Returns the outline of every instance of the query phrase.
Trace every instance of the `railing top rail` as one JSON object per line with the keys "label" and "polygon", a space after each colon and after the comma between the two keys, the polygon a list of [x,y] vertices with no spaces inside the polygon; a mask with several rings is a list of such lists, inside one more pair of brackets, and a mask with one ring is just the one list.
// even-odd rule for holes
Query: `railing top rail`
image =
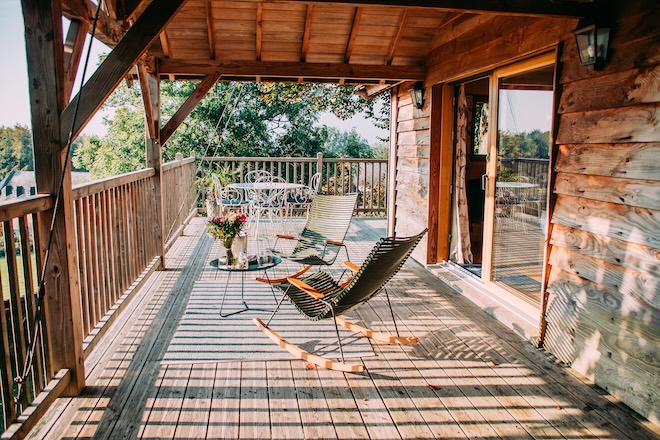
{"label": "railing top rail", "polygon": [[164,171],[181,166],[183,166],[189,163],[192,163],[196,161],[196,157],[190,157],[180,160],[176,160],[169,162],[163,164],[162,167],[163,171]]}
{"label": "railing top rail", "polygon": [[29,214],[45,211],[52,208],[54,205],[53,196],[46,194],[25,197],[16,201],[11,201],[0,203],[0,222],[14,219]]}
{"label": "railing top rail", "polygon": [[205,156],[203,157],[197,157],[198,160],[213,162],[221,161],[240,162],[317,162],[317,158],[301,157],[231,157],[209,156]]}
{"label": "railing top rail", "polygon": [[[230,157],[208,156],[196,158],[199,160],[214,162],[222,161],[235,162],[309,162],[314,163],[318,161],[318,158],[314,157],[313,158],[309,157]],[[341,162],[372,163],[386,163],[388,159],[359,158],[332,158],[323,156],[323,162],[330,162],[334,163]]]}
{"label": "railing top rail", "polygon": [[80,185],[75,186],[72,191],[74,200],[104,191],[127,184],[151,177],[155,175],[155,170],[152,168],[146,168],[146,169],[111,177]]}

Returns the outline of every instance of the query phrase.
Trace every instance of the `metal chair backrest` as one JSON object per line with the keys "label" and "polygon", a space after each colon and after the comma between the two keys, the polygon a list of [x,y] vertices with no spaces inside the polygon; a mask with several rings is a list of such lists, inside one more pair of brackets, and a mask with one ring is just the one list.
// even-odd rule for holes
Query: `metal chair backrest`
{"label": "metal chair backrest", "polygon": [[261,179],[265,178],[269,178],[273,175],[269,172],[264,170],[254,170],[247,173],[246,172],[245,178],[245,182],[252,183],[256,182]]}
{"label": "metal chair backrest", "polygon": [[320,257],[325,260],[334,262],[339,251],[338,247],[325,245],[325,240],[343,242],[350,224],[357,199],[358,193],[343,195],[335,195],[317,194],[312,203],[306,224],[292,253],[293,255],[297,254],[308,253],[312,247],[320,253],[326,253]]}
{"label": "metal chair backrest", "polygon": [[333,298],[335,315],[339,315],[352,309],[367,301],[379,292],[394,275],[398,272],[428,229],[426,229],[419,234],[409,237],[389,237],[380,239],[351,281],[342,292]]}

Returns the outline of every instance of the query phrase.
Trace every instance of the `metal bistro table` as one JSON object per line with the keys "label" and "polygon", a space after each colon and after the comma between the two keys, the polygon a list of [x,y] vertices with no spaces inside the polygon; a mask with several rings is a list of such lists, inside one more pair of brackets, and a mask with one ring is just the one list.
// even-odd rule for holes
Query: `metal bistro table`
{"label": "metal bistro table", "polygon": [[[223,260],[215,259],[210,262],[211,267],[227,272],[227,279],[221,303],[220,313],[221,317],[227,317],[236,314],[242,313],[249,310],[273,312],[268,309],[255,308],[249,307],[244,297],[244,283],[246,272],[263,271],[267,280],[268,276],[267,270],[276,266],[281,263],[281,258],[274,256],[270,256],[268,262],[260,263],[259,262],[248,264],[247,268],[231,267],[221,264]],[[231,279],[231,274],[239,271],[241,275],[241,300],[243,303],[244,308],[224,315],[222,312],[229,284]],[[271,286],[271,291],[277,304],[277,298]]]}

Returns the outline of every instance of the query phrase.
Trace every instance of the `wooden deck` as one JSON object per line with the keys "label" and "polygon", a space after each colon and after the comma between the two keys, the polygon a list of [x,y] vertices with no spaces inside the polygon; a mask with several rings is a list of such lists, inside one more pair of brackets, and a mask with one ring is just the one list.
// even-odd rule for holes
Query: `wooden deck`
{"label": "wooden deck", "polygon": [[[29,437],[34,439],[85,438],[104,439],[165,438],[230,439],[301,438],[394,439],[404,438],[607,439],[657,439],[658,431],[634,417],[629,410],[609,400],[602,392],[583,383],[431,275],[421,266],[411,261],[390,284],[394,307],[402,330],[422,338],[420,345],[403,347],[375,346],[376,357],[362,358],[367,370],[357,375],[309,368],[301,361],[284,360],[204,363],[163,363],[163,359],[178,326],[196,282],[208,276],[208,263],[216,249],[205,233],[202,219],[195,219],[167,255],[167,270],[155,274],[130,304],[86,361],[88,386],[81,397],[59,399]],[[349,234],[351,257],[356,262],[363,260],[376,239],[384,234],[383,220],[355,219]],[[390,325],[384,297],[377,297],[359,310],[359,317],[376,328]],[[314,322],[306,328],[312,335]]]}

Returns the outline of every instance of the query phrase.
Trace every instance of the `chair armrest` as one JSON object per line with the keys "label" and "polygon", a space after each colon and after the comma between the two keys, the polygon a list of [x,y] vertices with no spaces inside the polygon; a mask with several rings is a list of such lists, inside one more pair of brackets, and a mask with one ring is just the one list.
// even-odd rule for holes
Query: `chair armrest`
{"label": "chair armrest", "polygon": [[359,271],[360,267],[353,263],[349,261],[344,261],[343,264],[346,268],[356,273]]}
{"label": "chair armrest", "polygon": [[324,244],[329,245],[341,246],[345,246],[346,245],[342,242],[330,240],[326,240],[325,239]]}
{"label": "chair armrest", "polygon": [[275,234],[275,235],[279,240],[279,238],[284,239],[294,240],[295,238],[294,236],[288,235],[279,234]]}
{"label": "chair armrest", "polygon": [[316,299],[322,299],[325,295],[303,281],[299,279],[290,277],[286,279],[290,284],[294,286],[308,294],[312,297]]}

